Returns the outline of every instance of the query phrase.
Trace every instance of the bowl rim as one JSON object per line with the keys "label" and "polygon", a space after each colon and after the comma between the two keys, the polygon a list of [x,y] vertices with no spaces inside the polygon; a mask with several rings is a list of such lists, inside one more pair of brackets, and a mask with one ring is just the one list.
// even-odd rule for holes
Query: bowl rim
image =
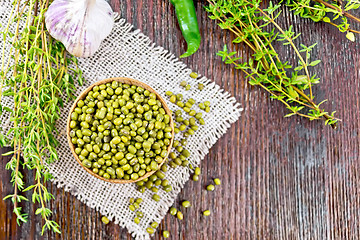
{"label": "bowl rim", "polygon": [[157,98],[162,104],[165,111],[170,117],[170,124],[172,136],[169,147],[167,149],[167,155],[164,157],[162,162],[158,165],[160,170],[162,165],[166,162],[170,153],[173,144],[174,138],[174,124],[171,111],[167,105],[165,101],[161,96],[161,95],[148,85],[140,81],[131,78],[125,77],[114,77],[112,78],[107,78],[94,83],[81,92],[81,93],[75,100],[72,106],[69,111],[66,128],[66,133],[69,146],[72,153],[75,158],[82,168],[84,169],[93,176],[99,179],[107,182],[124,184],[127,183],[132,183],[137,182],[149,177],[157,171],[147,172],[144,176],[140,177],[136,180],[128,179],[130,180],[114,179],[107,179],[95,173],[89,169],[84,166],[78,156],[75,152],[75,147],[71,140],[70,134],[71,128],[70,129],[71,115],[72,113],[77,106],[78,101],[83,100],[87,95],[93,88],[93,87],[111,82],[116,81],[127,84],[132,85],[140,86],[149,91],[156,94]]}

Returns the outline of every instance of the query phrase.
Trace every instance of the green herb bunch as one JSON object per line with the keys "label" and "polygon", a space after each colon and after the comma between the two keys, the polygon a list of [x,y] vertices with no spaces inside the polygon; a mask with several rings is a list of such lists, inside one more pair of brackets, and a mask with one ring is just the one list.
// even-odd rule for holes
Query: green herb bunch
{"label": "green herb bunch", "polygon": [[355,22],[360,23],[360,18],[353,15],[351,11],[360,8],[360,1],[358,0],[297,0],[287,0],[286,5],[293,10],[295,15],[298,15],[304,18],[309,18],[316,22],[323,21],[332,25],[338,28],[340,32],[347,32],[346,36],[350,41],[355,41],[355,33],[360,35],[360,30],[351,29],[350,24],[351,22]]}
{"label": "green herb bunch", "polygon": [[[261,0],[207,0],[209,4],[206,9],[210,14],[210,18],[218,21],[218,25],[223,29],[227,29],[234,33],[237,37],[232,41],[235,45],[242,43],[248,46],[252,52],[251,57],[245,62],[237,51],[229,51],[226,45],[218,54],[226,64],[233,64],[235,68],[243,71],[248,79],[251,85],[256,85],[261,87],[271,94],[272,98],[281,101],[291,112],[284,117],[298,115],[312,120],[319,119],[324,119],[326,124],[328,124],[335,128],[338,120],[334,115],[335,112],[329,113],[322,109],[321,105],[324,101],[318,104],[314,102],[312,86],[318,83],[319,79],[314,75],[310,75],[309,67],[317,65],[320,61],[311,59],[310,53],[316,44],[309,46],[301,44],[299,49],[293,41],[301,34],[296,35],[291,26],[286,30],[283,29],[275,22],[280,14],[279,7],[282,5],[270,2],[268,8],[264,9],[260,8]],[[298,66],[292,66],[287,62],[281,61],[273,45],[273,44],[280,41],[284,45],[290,45],[296,55],[298,62]]]}
{"label": "green herb bunch", "polygon": [[[58,224],[50,219],[52,212],[46,205],[49,200],[53,198],[46,188],[46,181],[52,177],[48,170],[47,165],[57,160],[58,156],[55,148],[58,144],[56,137],[57,131],[55,127],[56,120],[60,118],[60,108],[64,105],[61,96],[64,95],[68,98],[73,98],[74,87],[74,78],[78,78],[78,83],[82,84],[82,73],[77,67],[77,59],[67,54],[63,44],[50,38],[45,28],[44,15],[50,1],[42,0],[14,0],[12,10],[9,14],[9,20],[7,24],[1,31],[3,42],[1,53],[0,92],[0,115],[5,111],[10,112],[10,121],[12,126],[7,135],[12,134],[13,136],[8,142],[14,149],[5,155],[13,155],[5,167],[11,171],[11,181],[14,185],[14,193],[4,198],[12,200],[18,224],[27,221],[27,214],[22,212],[21,203],[28,200],[22,193],[32,191],[32,202],[38,206],[36,214],[40,214],[44,221],[42,232],[47,228],[60,233]],[[33,171],[35,176],[33,184],[24,182],[24,177],[20,169],[28,169]],[[1,105],[1,100],[4,96],[13,98],[14,104],[12,109]],[[0,135],[0,146],[5,145],[5,137]],[[10,43],[10,52],[6,49]]]}

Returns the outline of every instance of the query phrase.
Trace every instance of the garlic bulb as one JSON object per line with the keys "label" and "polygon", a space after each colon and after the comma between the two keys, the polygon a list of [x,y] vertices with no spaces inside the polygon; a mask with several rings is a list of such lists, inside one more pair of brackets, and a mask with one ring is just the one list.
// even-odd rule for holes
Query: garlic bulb
{"label": "garlic bulb", "polygon": [[91,57],[98,49],[102,40],[106,38],[110,33],[114,23],[113,12],[109,4],[104,0],[55,0],[49,7],[45,15],[45,21],[47,29],[52,37],[62,42],[66,48],[68,52],[78,57]]}

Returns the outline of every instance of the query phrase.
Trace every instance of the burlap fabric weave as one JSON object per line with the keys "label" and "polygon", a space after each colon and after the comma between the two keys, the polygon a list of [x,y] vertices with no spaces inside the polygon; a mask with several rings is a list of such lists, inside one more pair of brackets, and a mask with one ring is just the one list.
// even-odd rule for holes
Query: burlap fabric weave
{"label": "burlap fabric weave", "polygon": [[[102,44],[100,49],[93,57],[85,59],[79,59],[79,66],[83,71],[86,81],[85,85],[77,88],[77,94],[96,81],[112,77],[130,77],[141,81],[149,85],[163,96],[167,90],[183,94],[185,99],[192,97],[197,101],[195,111],[202,111],[206,125],[200,127],[196,133],[188,138],[188,144],[187,148],[191,154],[189,161],[195,166],[199,165],[201,161],[208,152],[210,147],[214,144],[239,117],[242,109],[235,99],[217,85],[204,77],[193,79],[189,77],[191,71],[172,54],[151,42],[149,38],[121,19],[117,20],[111,33]],[[147,190],[143,195],[137,191],[135,184],[114,184],[102,181],[88,174],[76,161],[70,151],[65,134],[66,121],[72,102],[67,102],[62,110],[61,117],[56,126],[60,131],[59,140],[60,144],[58,148],[59,160],[50,166],[50,170],[54,177],[53,181],[59,188],[63,188],[90,207],[95,209],[122,227],[126,227],[135,239],[150,239],[150,235],[145,231],[152,221],[160,222],[166,214],[184,185],[189,180],[190,172],[188,168],[180,167],[167,171],[166,177],[174,188],[169,194],[159,189],[160,201],[156,202],[151,199],[152,194]],[[139,226],[133,222],[135,213],[130,211],[128,207],[130,197],[140,197],[144,200],[140,208],[144,215]],[[2,27],[6,25],[10,8],[10,0],[0,2],[0,23]],[[211,101],[211,113],[205,113],[197,107],[198,103],[206,101]],[[10,128],[9,116],[5,114],[0,118],[0,122],[6,132]],[[190,91],[186,91],[178,85],[183,80],[187,81],[192,87]],[[2,101],[3,105],[11,107],[11,98],[4,97]],[[199,91],[196,87],[198,83],[203,83],[205,87],[204,91]],[[180,108],[167,101],[169,107],[174,111]]]}

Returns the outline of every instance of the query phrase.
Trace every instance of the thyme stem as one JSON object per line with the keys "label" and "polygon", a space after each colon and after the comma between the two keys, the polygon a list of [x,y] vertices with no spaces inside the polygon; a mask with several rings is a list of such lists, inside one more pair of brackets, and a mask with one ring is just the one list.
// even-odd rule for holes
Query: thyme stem
{"label": "thyme stem", "polygon": [[327,1],[319,0],[314,0],[314,1],[322,4],[326,6],[327,7],[331,8],[340,12],[341,12],[342,15],[360,23],[360,19],[351,14],[346,11],[343,11],[342,9],[335,6],[326,2]]}
{"label": "thyme stem", "polygon": [[[46,182],[52,177],[48,170],[47,165],[58,159],[56,148],[58,143],[55,137],[56,130],[55,125],[56,121],[60,116],[61,99],[62,91],[65,91],[67,98],[74,98],[73,93],[75,88],[73,78],[77,78],[79,83],[83,83],[82,73],[77,66],[77,60],[67,54],[62,44],[50,38],[45,27],[44,14],[49,4],[49,0],[14,0],[12,9],[7,26],[2,32],[3,40],[1,55],[2,59],[0,77],[0,114],[2,114],[1,96],[12,97],[14,102],[13,109],[5,108],[11,115],[10,119],[13,125],[9,132],[13,137],[9,143],[13,146],[13,152],[7,153],[14,155],[5,167],[13,172],[11,181],[14,185],[14,193],[4,198],[11,198],[14,204],[14,212],[17,217],[18,223],[27,221],[27,214],[22,212],[19,202],[29,200],[20,194],[33,189],[32,201],[39,204],[36,213],[44,219],[42,234],[47,228],[60,234],[59,225],[51,219],[52,212],[47,206],[48,201],[54,197],[47,191]],[[35,172],[34,184],[28,184],[26,188],[20,168],[26,168]],[[11,33],[10,29],[15,24],[15,31]],[[1,144],[3,138],[0,133]],[[6,51],[9,45],[11,50]],[[7,51],[9,57],[5,56]],[[7,90],[3,91],[5,85]]]}

